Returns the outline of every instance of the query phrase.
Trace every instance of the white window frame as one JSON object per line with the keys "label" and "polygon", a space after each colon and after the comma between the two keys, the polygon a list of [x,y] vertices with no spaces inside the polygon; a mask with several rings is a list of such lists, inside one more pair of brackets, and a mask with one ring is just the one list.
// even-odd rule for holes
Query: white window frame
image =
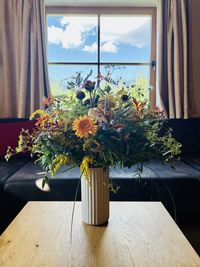
{"label": "white window frame", "polygon": [[[48,62],[48,65],[54,64],[55,65],[93,65],[97,66],[99,71],[101,65],[116,65],[118,64],[126,66],[150,66],[150,84],[151,88],[149,91],[149,95],[150,105],[153,109],[156,105],[156,36],[157,12],[156,7],[132,7],[134,6],[126,7],[101,7],[97,6],[93,7],[79,6],[45,6],[46,19],[48,15],[64,15],[68,14],[79,15],[84,14],[84,15],[88,14],[98,15],[98,20],[100,15],[108,14],[112,15],[150,15],[152,23],[151,28],[151,49],[150,62],[143,62],[145,63],[137,62],[130,63],[118,62],[120,63],[114,62],[100,62],[100,36],[98,36],[98,50],[97,62]],[[98,35],[100,31],[98,29]]]}

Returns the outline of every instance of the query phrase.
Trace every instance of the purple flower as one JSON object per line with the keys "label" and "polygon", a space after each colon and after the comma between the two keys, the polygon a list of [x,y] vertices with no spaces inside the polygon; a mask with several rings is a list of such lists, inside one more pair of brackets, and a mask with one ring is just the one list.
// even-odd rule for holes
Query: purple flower
{"label": "purple flower", "polygon": [[79,100],[83,100],[85,97],[85,93],[82,91],[77,91],[76,96]]}
{"label": "purple flower", "polygon": [[89,80],[84,83],[84,87],[88,92],[92,92],[94,90],[96,82],[95,84],[95,81],[93,82]]}

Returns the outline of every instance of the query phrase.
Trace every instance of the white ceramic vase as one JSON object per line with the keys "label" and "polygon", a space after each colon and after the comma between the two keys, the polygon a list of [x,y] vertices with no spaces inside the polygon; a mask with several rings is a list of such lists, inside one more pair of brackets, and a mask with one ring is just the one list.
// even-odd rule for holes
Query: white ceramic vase
{"label": "white ceramic vase", "polygon": [[83,222],[92,225],[100,225],[104,224],[108,222],[109,214],[109,187],[108,189],[109,181],[109,169],[107,168],[90,168],[90,182],[83,176],[81,179],[81,188],[82,210],[82,216]]}

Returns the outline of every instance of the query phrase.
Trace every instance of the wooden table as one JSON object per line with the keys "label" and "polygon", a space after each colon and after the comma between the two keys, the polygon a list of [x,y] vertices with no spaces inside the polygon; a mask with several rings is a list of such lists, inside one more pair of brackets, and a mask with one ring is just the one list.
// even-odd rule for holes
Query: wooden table
{"label": "wooden table", "polygon": [[73,202],[29,202],[0,237],[0,266],[19,267],[109,267],[150,267],[171,267],[175,266],[186,267],[196,267],[200,266],[200,259],[178,227],[160,202],[110,202],[110,217],[108,226],[96,227],[83,224],[81,220],[81,203],[77,201],[74,217],[72,244],[70,244],[70,227],[72,206]]}

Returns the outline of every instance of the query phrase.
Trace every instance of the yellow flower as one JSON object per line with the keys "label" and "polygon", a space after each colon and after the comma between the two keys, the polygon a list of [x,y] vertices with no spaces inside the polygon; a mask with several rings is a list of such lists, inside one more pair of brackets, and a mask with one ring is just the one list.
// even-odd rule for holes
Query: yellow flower
{"label": "yellow flower", "polygon": [[61,166],[68,165],[70,161],[70,157],[66,155],[60,154],[62,155],[57,156],[52,162],[52,174],[54,177],[56,173]]}
{"label": "yellow flower", "polygon": [[5,157],[6,161],[8,162],[12,155],[13,155],[13,151],[11,147],[9,146],[8,146]]}
{"label": "yellow flower", "polygon": [[89,166],[93,161],[89,156],[85,156],[82,161],[81,165],[80,166],[80,170],[83,175],[84,173],[84,175],[87,180],[90,180],[90,173]]}
{"label": "yellow flower", "polygon": [[24,149],[24,141],[22,133],[20,133],[18,141],[18,145],[15,149],[17,154],[18,153],[19,153],[23,151]]}
{"label": "yellow flower", "polygon": [[31,120],[35,118],[36,115],[40,115],[40,117],[46,114],[47,113],[43,110],[37,110],[33,113],[32,114],[29,119]]}
{"label": "yellow flower", "polygon": [[85,115],[85,116],[80,117],[74,120],[73,125],[73,130],[75,131],[75,135],[76,135],[81,138],[86,137],[89,135],[95,135],[97,130],[97,125],[95,125],[95,123],[92,117],[88,116]]}

